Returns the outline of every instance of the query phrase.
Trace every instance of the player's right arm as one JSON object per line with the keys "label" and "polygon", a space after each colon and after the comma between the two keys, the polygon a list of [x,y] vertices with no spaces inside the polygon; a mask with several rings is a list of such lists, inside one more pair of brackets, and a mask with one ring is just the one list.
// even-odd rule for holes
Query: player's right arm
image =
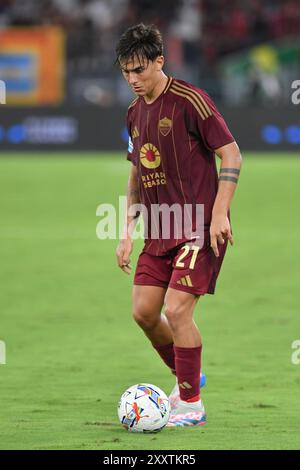
{"label": "player's right arm", "polygon": [[117,259],[118,265],[125,273],[130,274],[131,271],[130,258],[133,248],[132,234],[134,227],[139,215],[138,211],[132,214],[132,210],[128,210],[135,204],[140,204],[139,189],[137,167],[132,163],[130,174],[129,175],[127,191],[127,208],[125,218],[122,238],[119,242],[116,252]]}

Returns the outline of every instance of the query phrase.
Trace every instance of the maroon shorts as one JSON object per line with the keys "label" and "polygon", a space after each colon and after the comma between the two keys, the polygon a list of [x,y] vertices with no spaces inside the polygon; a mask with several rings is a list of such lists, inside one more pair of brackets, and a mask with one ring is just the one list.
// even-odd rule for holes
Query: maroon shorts
{"label": "maroon shorts", "polygon": [[197,295],[214,294],[216,282],[225,255],[227,244],[227,240],[224,245],[218,245],[219,253],[219,257],[216,257],[210,245],[210,237],[209,232],[205,232],[204,246],[200,249],[191,242],[189,242],[173,249],[163,256],[155,256],[145,252],[141,253],[138,260],[134,280],[134,285],[146,285],[157,286],[165,288],[169,287]]}

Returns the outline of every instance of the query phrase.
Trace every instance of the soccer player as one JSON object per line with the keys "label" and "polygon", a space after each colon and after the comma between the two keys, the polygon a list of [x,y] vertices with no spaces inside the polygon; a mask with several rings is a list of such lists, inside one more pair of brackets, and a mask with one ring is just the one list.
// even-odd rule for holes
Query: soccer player
{"label": "soccer player", "polygon": [[[131,272],[130,257],[133,249],[132,228],[140,212],[143,212],[146,236],[144,248],[138,259],[133,285],[133,316],[165,363],[177,377],[177,383],[171,395],[172,410],[168,426],[202,425],[206,422],[206,416],[199,388],[202,342],[200,333],[193,319],[194,310],[199,298],[207,293],[213,294],[228,242],[233,243],[229,211],[240,172],[241,158],[238,146],[211,98],[202,90],[189,83],[166,75],[163,71],[164,62],[162,36],[154,25],[138,24],[126,30],[119,40],[116,49],[117,62],[126,81],[136,95],[128,109],[127,126],[129,135],[128,160],[132,163],[129,176],[127,196],[127,212],[123,237],[120,241],[116,253],[119,267],[127,274]],[[154,209],[158,207],[171,208],[176,204],[177,212],[169,211],[169,225],[166,230],[163,210],[157,214]],[[202,207],[203,224],[197,224],[196,205]],[[180,218],[185,207],[192,207],[187,221]],[[217,172],[215,154],[221,159],[220,176]],[[132,205],[140,203],[144,210],[131,212]]]}

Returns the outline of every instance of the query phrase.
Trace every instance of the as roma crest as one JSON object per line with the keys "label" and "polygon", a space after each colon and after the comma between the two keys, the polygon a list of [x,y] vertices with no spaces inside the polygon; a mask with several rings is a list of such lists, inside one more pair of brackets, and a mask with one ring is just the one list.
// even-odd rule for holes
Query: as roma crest
{"label": "as roma crest", "polygon": [[159,121],[159,125],[158,123],[160,133],[164,136],[167,136],[171,130],[172,126],[172,120],[171,120],[166,117],[165,117]]}

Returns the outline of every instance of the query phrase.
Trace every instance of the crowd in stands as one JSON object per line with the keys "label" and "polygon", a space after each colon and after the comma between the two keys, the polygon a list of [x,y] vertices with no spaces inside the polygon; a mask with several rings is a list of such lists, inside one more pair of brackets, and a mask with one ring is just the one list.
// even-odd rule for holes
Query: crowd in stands
{"label": "crowd in stands", "polygon": [[285,37],[294,36],[300,37],[300,1],[294,0],[201,0],[202,8],[201,8],[203,24],[202,51],[208,60],[213,62],[223,55],[241,50],[266,41],[271,41]]}

